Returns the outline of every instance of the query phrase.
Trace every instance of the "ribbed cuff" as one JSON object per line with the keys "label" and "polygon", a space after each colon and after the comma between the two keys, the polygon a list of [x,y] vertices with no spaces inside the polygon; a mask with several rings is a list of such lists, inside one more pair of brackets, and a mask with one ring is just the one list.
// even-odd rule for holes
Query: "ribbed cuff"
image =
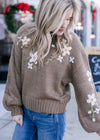
{"label": "ribbed cuff", "polygon": [[14,106],[11,111],[11,116],[22,115],[23,115],[23,111],[22,107],[18,106]]}

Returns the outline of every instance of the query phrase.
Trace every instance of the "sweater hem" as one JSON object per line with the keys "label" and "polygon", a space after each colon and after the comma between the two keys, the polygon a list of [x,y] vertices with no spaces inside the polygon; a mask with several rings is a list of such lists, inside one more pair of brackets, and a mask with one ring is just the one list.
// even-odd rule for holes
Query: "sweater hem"
{"label": "sweater hem", "polygon": [[23,96],[22,101],[23,99],[23,105],[28,109],[36,112],[47,113],[52,114],[56,114],[66,112],[66,106],[68,101],[64,101],[64,102],[53,100],[55,101],[48,99],[37,99],[33,98],[35,99],[31,98],[27,97],[28,96]]}

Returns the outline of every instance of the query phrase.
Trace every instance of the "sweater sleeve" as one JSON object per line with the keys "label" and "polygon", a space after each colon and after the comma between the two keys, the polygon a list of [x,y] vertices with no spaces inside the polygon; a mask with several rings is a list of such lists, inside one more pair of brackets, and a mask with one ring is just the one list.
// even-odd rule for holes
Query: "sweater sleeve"
{"label": "sweater sleeve", "polygon": [[74,87],[75,91],[75,95],[77,103],[78,108],[78,112],[79,120],[81,124],[86,131],[90,133],[91,132],[95,132],[100,131],[100,108],[98,100],[96,93],[95,84],[94,86],[93,79],[89,63],[88,58],[88,56],[82,44],[78,38],[78,37],[75,38],[72,44],[73,48],[72,55],[73,58],[74,56],[74,63],[71,64],[72,76],[72,83]]}
{"label": "sweater sleeve", "polygon": [[5,91],[3,99],[3,104],[6,110],[11,111],[11,115],[13,116],[21,114],[23,114],[22,106],[21,93],[21,85],[22,87],[21,82],[21,49],[17,44],[17,34],[15,40],[15,41],[13,45],[10,58],[9,62],[8,73],[7,78]]}

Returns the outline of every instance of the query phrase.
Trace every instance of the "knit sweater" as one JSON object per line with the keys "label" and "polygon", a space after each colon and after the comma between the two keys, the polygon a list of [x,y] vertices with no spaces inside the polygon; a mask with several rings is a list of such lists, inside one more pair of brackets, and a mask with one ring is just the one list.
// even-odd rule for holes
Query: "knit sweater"
{"label": "knit sweater", "polygon": [[56,48],[55,44],[51,46],[49,54],[45,58],[43,67],[38,67],[37,61],[37,52],[31,53],[29,47],[27,43],[31,41],[32,37],[31,35],[27,37],[27,36],[22,37],[22,33],[27,32],[27,30],[31,32],[32,28],[32,24],[26,24],[20,28],[16,36],[14,44],[12,48],[8,71],[5,91],[3,99],[3,104],[6,109],[10,111],[12,116],[24,113],[22,107],[23,105],[29,109],[36,112],[41,112],[54,114],[61,113],[66,111],[66,106],[69,101],[71,96],[70,89],[70,83],[72,83],[74,87],[75,91],[75,95],[77,103],[78,109],[79,120],[84,129],[88,132],[95,132],[100,130],[100,109],[97,98],[96,94],[96,90],[94,85],[92,76],[88,60],[88,56],[79,38],[75,33],[71,33],[72,41],[69,46],[65,46],[65,47],[62,51],[62,55],[57,58],[52,58],[52,54]]}

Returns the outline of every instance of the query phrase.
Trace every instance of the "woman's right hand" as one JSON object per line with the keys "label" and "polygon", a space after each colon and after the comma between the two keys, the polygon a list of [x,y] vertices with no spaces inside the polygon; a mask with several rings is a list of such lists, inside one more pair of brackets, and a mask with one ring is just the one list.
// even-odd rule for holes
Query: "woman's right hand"
{"label": "woman's right hand", "polygon": [[21,125],[22,127],[23,123],[23,115],[15,115],[17,116],[12,116],[12,120]]}

